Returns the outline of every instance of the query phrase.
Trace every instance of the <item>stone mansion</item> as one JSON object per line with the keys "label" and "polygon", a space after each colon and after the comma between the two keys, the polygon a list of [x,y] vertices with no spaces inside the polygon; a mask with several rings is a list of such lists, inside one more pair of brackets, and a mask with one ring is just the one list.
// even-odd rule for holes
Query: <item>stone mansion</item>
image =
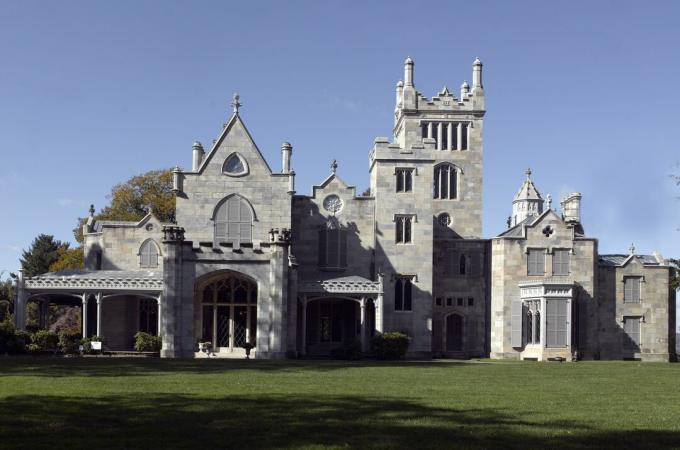
{"label": "stone mansion", "polygon": [[669,286],[670,266],[659,254],[637,255],[634,248],[617,255],[599,255],[597,239],[588,236],[580,215],[581,194],[574,193],[561,200],[558,209],[538,191],[528,170],[511,204],[512,214],[502,232],[493,238],[482,238],[483,137],[485,106],[481,61],[473,61],[471,86],[465,81],[456,93],[445,88],[429,99],[415,89],[413,60],[405,60],[404,79],[397,83],[393,138],[377,137],[369,154],[370,191],[360,196],[340,178],[333,163],[330,174],[306,195],[296,193],[291,144],[281,146],[282,168],[273,170],[258,149],[239,112],[239,97],[234,97],[233,114],[207,153],[199,142],[193,144],[191,170],[173,169],[173,187],[176,194],[176,223],[161,223],[151,212],[139,222],[100,221],[91,216],[84,226],[86,269],[45,274],[17,280],[16,322],[25,328],[27,302],[38,302],[43,325],[49,303],[74,302],[82,306],[82,334],[102,336],[107,349],[131,350],[135,332],[141,330],[162,336],[161,357],[242,357],[248,345],[257,358],[321,356],[352,340],[368,352],[372,335],[398,330],[411,336],[408,357],[482,357],[545,360],[553,358],[671,360],[675,358],[675,293]]}

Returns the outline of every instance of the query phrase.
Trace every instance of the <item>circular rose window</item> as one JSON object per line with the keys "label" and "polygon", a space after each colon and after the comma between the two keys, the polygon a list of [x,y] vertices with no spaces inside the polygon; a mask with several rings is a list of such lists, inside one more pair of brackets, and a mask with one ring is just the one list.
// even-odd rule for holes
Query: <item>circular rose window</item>
{"label": "circular rose window", "polygon": [[335,213],[339,212],[343,206],[343,201],[336,195],[330,195],[325,198],[323,202],[323,206],[328,212]]}

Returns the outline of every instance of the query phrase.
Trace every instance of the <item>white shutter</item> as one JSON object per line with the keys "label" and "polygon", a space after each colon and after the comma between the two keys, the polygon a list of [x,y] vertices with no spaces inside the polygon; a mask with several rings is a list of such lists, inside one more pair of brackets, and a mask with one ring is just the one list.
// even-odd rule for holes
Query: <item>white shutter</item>
{"label": "white shutter", "polygon": [[523,305],[521,300],[513,300],[511,308],[511,343],[512,347],[518,348],[523,346],[523,324],[524,318],[523,309]]}

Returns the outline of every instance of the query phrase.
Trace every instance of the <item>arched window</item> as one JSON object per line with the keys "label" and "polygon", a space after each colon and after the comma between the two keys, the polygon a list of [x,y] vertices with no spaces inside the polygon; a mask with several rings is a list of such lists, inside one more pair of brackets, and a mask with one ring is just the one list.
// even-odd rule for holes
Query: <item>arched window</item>
{"label": "arched window", "polygon": [[344,269],[347,265],[347,245],[346,230],[342,229],[335,218],[331,218],[319,231],[318,263],[320,267],[328,269]]}
{"label": "arched window", "polygon": [[406,278],[402,277],[397,279],[395,283],[395,311],[412,311],[412,283],[410,278]]}
{"label": "arched window", "polygon": [[456,167],[448,163],[438,165],[434,167],[434,181],[433,198],[438,199],[457,199],[457,175],[458,173]]}
{"label": "arched window", "polygon": [[214,236],[216,245],[223,242],[236,242],[240,243],[252,241],[252,232],[253,212],[248,202],[243,198],[237,195],[233,195],[218,205],[214,215]]}
{"label": "arched window", "polygon": [[140,248],[139,254],[140,258],[140,268],[154,268],[158,267],[158,248],[153,240],[149,239],[142,244]]}
{"label": "arched window", "polygon": [[241,156],[236,153],[233,153],[227,157],[223,165],[223,173],[233,176],[237,176],[244,175],[248,173],[248,167],[246,162]]}

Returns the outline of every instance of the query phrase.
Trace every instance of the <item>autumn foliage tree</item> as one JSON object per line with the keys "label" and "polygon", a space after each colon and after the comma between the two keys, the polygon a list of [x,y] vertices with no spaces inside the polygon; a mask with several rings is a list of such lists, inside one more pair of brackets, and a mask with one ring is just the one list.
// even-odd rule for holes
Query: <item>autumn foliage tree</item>
{"label": "autumn foliage tree", "polygon": [[[161,221],[174,221],[175,213],[175,195],[172,189],[172,171],[168,170],[153,170],[140,175],[134,176],[125,182],[115,185],[108,196],[110,204],[102,209],[99,213],[95,215],[95,219],[102,220],[140,221],[148,212],[150,208]],[[79,226],[73,230],[76,241],[82,243],[84,239],[82,231],[82,226],[87,219],[79,218]]]}

